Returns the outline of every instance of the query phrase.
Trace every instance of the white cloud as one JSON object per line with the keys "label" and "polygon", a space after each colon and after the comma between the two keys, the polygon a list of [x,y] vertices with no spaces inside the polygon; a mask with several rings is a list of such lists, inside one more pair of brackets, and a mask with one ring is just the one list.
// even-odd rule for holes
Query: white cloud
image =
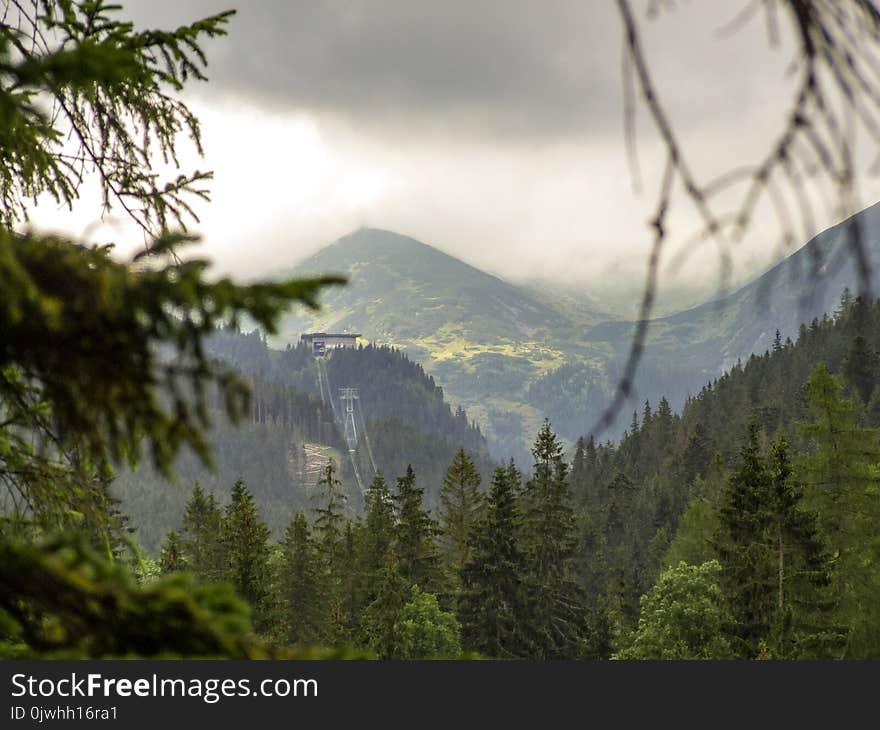
{"label": "white cloud", "polygon": [[[202,122],[207,160],[185,155],[184,166],[214,169],[213,203],[197,206],[206,253],[218,263],[218,270],[246,277],[282,270],[332,240],[364,225],[396,229],[507,278],[543,277],[599,293],[637,292],[642,280],[650,236],[647,226],[664,154],[643,108],[639,112],[639,153],[645,193],[634,196],[621,127],[619,20],[607,8],[584,15],[581,4],[556,2],[539,11],[534,3],[513,3],[499,16],[496,4],[435,6],[430,29],[422,14],[388,0],[383,17],[358,15],[359,2],[325,9],[311,17],[302,4],[245,6],[231,26],[229,38],[208,43],[212,82],[189,100]],[[730,38],[720,38],[713,30],[732,15],[729,3],[686,4],[644,25],[647,51],[670,114],[681,133],[691,165],[706,177],[762,158],[784,121],[792,80],[786,75],[792,44],[769,49],[762,23],[755,21]],[[90,229],[100,210],[100,199],[90,190],[73,216],[42,205],[34,220],[51,227],[139,242],[140,236],[115,218]],[[735,254],[734,283],[764,268],[784,254],[767,211],[762,209],[751,236]],[[708,246],[666,284],[697,296],[710,294],[717,283],[717,253]],[[202,2],[134,5],[141,23],[160,25],[173,14],[175,23],[215,9]],[[700,221],[678,196],[670,221],[675,240],[683,240]],[[865,179],[861,198],[866,205],[880,197],[878,181]],[[337,55],[304,52],[332,39]],[[832,223],[834,217],[816,210],[817,228]],[[417,39],[430,37],[430,58]],[[385,32],[394,34],[394,43],[382,45]]]}

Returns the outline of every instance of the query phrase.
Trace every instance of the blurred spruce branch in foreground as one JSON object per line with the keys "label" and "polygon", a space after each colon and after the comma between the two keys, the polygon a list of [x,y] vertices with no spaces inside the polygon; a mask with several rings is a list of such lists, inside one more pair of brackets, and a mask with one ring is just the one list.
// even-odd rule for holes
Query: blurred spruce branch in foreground
{"label": "blurred spruce branch in foreground", "polygon": [[[232,369],[208,359],[201,342],[220,325],[237,325],[245,316],[272,333],[278,317],[293,300],[314,308],[319,289],[340,279],[324,278],[239,286],[226,279],[208,283],[205,277],[206,261],[194,260],[140,269],[112,260],[107,249],[90,249],[56,237],[19,235],[0,228],[0,332],[0,394],[5,430],[0,445],[0,478],[13,489],[20,506],[33,514],[50,515],[56,508],[70,506],[44,487],[44,477],[67,468],[58,461],[68,454],[75,464],[95,470],[112,463],[137,463],[144,442],[156,467],[167,474],[180,447],[187,446],[209,463],[207,387],[217,385],[229,417],[234,421],[248,410],[248,386]],[[168,253],[190,237],[170,233],[156,242],[156,249]],[[173,357],[159,358],[158,346],[172,347]],[[41,448],[31,446],[36,433]]]}
{"label": "blurred spruce branch in foreground", "polygon": [[178,574],[138,586],[124,567],[101,558],[79,536],[36,544],[6,540],[0,541],[0,633],[0,658],[72,658],[111,657],[280,659],[369,658],[368,654],[347,649],[269,649],[254,640],[250,632],[249,608],[227,584],[200,585],[191,574]]}
{"label": "blurred spruce branch in foreground", "polygon": [[[206,260],[180,260],[179,248],[195,240],[185,229],[197,217],[191,201],[208,198],[209,171],[180,171],[178,152],[183,141],[202,153],[198,120],[175,94],[190,80],[205,80],[202,40],[224,36],[231,10],[170,31],[138,31],[104,0],[12,0],[0,4],[0,485],[0,505],[5,516],[0,531],[0,654],[27,656],[183,655],[248,657],[269,655],[250,640],[247,609],[226,587],[197,587],[184,576],[139,586],[112,557],[109,534],[120,530],[106,488],[116,464],[136,464],[144,447],[158,470],[169,475],[175,456],[186,446],[210,464],[208,399],[218,397],[233,421],[248,410],[248,387],[236,373],[206,357],[202,340],[217,328],[249,321],[272,333],[281,314],[293,303],[315,308],[322,287],[343,282],[338,276],[238,286],[228,279],[208,280]],[[109,247],[86,246],[61,236],[21,230],[31,202],[46,196],[72,208],[84,184],[94,179],[100,185],[104,213],[118,208],[143,230],[144,251],[128,263],[112,258]],[[102,536],[108,557],[98,557],[81,537],[45,541],[40,536],[72,525]],[[167,179],[156,170],[176,168]]]}

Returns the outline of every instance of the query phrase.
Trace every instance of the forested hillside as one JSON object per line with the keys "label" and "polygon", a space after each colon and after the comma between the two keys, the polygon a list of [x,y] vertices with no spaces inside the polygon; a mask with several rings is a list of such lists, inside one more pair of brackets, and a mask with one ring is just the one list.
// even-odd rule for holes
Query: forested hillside
{"label": "forested hillside", "polygon": [[[851,301],[846,293],[836,314],[801,328],[796,342],[778,337],[764,355],[755,355],[705,385],[698,395],[688,399],[681,414],[673,414],[665,400],[632,414],[631,425],[618,445],[579,440],[572,468],[572,488],[581,510],[581,575],[596,604],[617,613],[624,632],[636,628],[640,597],[652,588],[662,568],[674,568],[681,559],[694,566],[725,556],[723,528],[736,531],[743,527],[725,523],[726,519],[750,519],[746,508],[766,509],[765,517],[780,509],[779,496],[757,505],[758,492],[743,498],[735,489],[758,489],[747,469],[781,478],[799,512],[827,527],[833,513],[842,509],[848,516],[829,533],[817,529],[810,538],[826,548],[838,581],[854,579],[841,562],[861,554],[861,601],[875,602],[880,588],[880,555],[872,526],[880,516],[880,431],[880,367],[880,306]],[[852,656],[878,655],[877,636],[854,638],[861,630],[850,625],[852,642],[840,651]],[[766,545],[769,527],[749,536],[735,535],[747,544]],[[779,589],[765,574],[768,585],[751,587],[773,594]],[[843,532],[853,541],[846,548],[837,543]],[[742,566],[748,580],[759,580],[759,575]],[[876,625],[876,616],[863,616],[864,624]],[[740,610],[739,598],[729,597],[733,609]],[[762,570],[783,570],[770,561]],[[841,619],[829,605],[829,616]],[[668,645],[661,651],[675,653]]]}
{"label": "forested hillside", "polygon": [[[870,305],[845,296],[836,314],[802,328],[796,342],[777,337],[771,349],[710,382],[676,414],[665,398],[633,414],[630,427],[618,444],[580,439],[570,462],[548,423],[533,444],[534,469],[524,474],[511,464],[484,480],[464,450],[450,460],[437,509],[430,509],[417,471],[409,467],[372,480],[363,515],[347,516],[333,466],[323,471],[317,503],[291,519],[283,542],[271,543],[267,529],[259,533],[257,553],[249,547],[255,535],[222,543],[203,523],[228,524],[239,509],[257,510],[243,484],[236,484],[227,507],[196,489],[176,531],[164,540],[163,569],[194,568],[206,578],[220,575],[254,597],[259,624],[267,635],[298,643],[354,643],[387,657],[409,658],[472,650],[495,657],[567,658],[819,658],[880,656],[880,544],[875,527],[880,515],[880,304]],[[246,579],[220,564],[200,568],[200,556],[245,549],[246,560],[263,567],[249,569]]]}
{"label": "forested hillside", "polygon": [[371,346],[335,351],[320,364],[334,389],[332,405],[325,387],[324,402],[318,386],[318,364],[308,348],[301,344],[281,352],[269,348],[258,332],[218,331],[208,342],[208,351],[249,378],[253,398],[248,422],[233,427],[225,417],[220,399],[212,401],[216,470],[207,469],[193,453],[185,454],[178,462],[175,484],[170,484],[149,464],[119,474],[112,487],[140,540],[151,553],[157,551],[161,539],[178,518],[194,482],[198,482],[206,492],[221,498],[231,483],[240,478],[247,483],[260,509],[265,512],[273,535],[279,536],[295,510],[312,508],[317,480],[328,459],[334,460],[346,499],[346,514],[353,516],[363,509],[363,498],[340,426],[341,410],[338,387],[359,388],[358,420],[359,439],[354,461],[365,488],[377,470],[385,474],[402,473],[410,463],[419,471],[429,507],[436,507],[445,469],[459,447],[472,452],[483,475],[492,472],[483,435],[460,408],[454,412],[444,400],[442,391],[421,368],[395,349]]}

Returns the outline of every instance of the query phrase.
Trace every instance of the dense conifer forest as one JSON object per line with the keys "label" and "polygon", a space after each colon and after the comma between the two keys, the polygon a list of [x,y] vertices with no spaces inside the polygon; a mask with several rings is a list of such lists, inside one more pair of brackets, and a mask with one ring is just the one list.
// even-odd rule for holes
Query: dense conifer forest
{"label": "dense conifer forest", "polygon": [[418,470],[411,467],[373,477],[360,510],[352,512],[340,483],[338,466],[329,460],[306,503],[291,518],[282,537],[273,539],[254,497],[240,480],[220,499],[196,485],[177,528],[165,536],[158,564],[161,572],[193,571],[202,581],[229,581],[252,606],[254,625],[267,641],[306,646],[352,646],[389,659],[458,655],[463,652],[502,658],[859,658],[880,656],[880,545],[874,528],[880,515],[880,368],[880,302],[872,306],[844,294],[837,314],[802,328],[797,342],[781,341],[705,386],[675,414],[664,399],[633,413],[630,427],[619,444],[582,438],[567,456],[548,422],[535,437],[533,469],[523,474],[514,464],[498,465],[487,480],[463,447],[450,460],[437,500],[427,500]]}
{"label": "dense conifer forest", "polygon": [[110,491],[121,501],[141,544],[154,555],[165,533],[174,528],[194,482],[218,499],[227,497],[228,484],[242,478],[264,513],[274,537],[280,538],[296,510],[311,508],[317,479],[328,458],[333,458],[346,500],[345,513],[351,518],[364,510],[364,495],[354,473],[355,465],[365,490],[376,471],[387,474],[402,473],[409,464],[418,471],[428,507],[437,507],[446,468],[460,447],[470,451],[483,478],[490,476],[493,465],[480,431],[460,408],[453,411],[444,400],[442,391],[419,366],[393,348],[369,346],[337,351],[320,363],[331,385],[359,388],[359,400],[356,423],[360,432],[353,466],[341,426],[342,407],[337,389],[330,404],[326,386],[323,401],[318,387],[318,362],[303,344],[280,351],[269,348],[257,330],[247,334],[219,331],[209,341],[210,352],[248,377],[252,394],[249,418],[233,426],[224,416],[219,397],[211,403],[216,469],[207,468],[193,453],[186,453],[177,461],[175,484],[169,484],[162,474],[148,464],[119,473]]}

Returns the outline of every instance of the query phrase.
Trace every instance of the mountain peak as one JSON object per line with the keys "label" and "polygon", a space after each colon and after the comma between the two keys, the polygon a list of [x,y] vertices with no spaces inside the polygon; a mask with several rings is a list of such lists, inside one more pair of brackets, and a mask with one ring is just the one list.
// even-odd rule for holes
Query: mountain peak
{"label": "mountain peak", "polygon": [[363,227],[340,238],[326,248],[365,248],[378,252],[412,253],[420,251],[425,252],[434,252],[438,254],[445,255],[438,249],[409,236],[386,229],[367,227]]}

